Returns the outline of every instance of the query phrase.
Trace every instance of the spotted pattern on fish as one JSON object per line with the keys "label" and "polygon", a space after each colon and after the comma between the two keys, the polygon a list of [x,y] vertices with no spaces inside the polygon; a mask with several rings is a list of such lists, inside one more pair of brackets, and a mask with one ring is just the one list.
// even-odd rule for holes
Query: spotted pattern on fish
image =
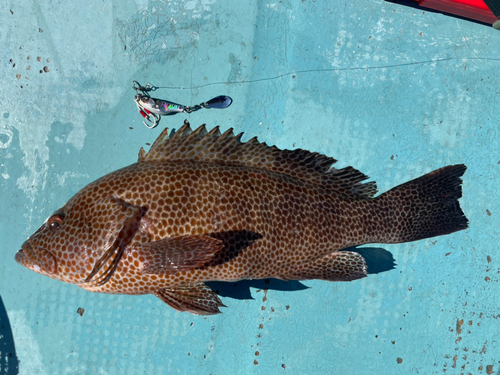
{"label": "spotted pattern on fish", "polygon": [[235,137],[231,130],[221,135],[217,127],[208,133],[204,125],[192,132],[188,122],[176,132],[163,131],[147,153],[141,148],[138,162],[107,175],[87,185],[51,216],[24,244],[15,257],[18,262],[35,271],[95,292],[129,294],[153,294],[177,310],[200,314],[217,314],[223,302],[203,283],[216,280],[228,281],[271,278],[290,280],[319,279],[333,281],[348,281],[366,277],[367,264],[361,254],[341,249],[368,243],[400,243],[450,233],[467,228],[467,221],[458,203],[461,193],[461,178],[467,167],[460,165],[444,167],[375,197],[375,182],[361,183],[369,177],[351,167],[333,169],[334,159],[304,150],[278,150],[254,139],[241,143],[241,134]]}

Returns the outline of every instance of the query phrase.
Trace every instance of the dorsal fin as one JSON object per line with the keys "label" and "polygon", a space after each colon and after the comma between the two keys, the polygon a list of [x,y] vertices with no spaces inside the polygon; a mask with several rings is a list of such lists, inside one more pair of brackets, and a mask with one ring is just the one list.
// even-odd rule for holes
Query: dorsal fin
{"label": "dorsal fin", "polygon": [[234,136],[232,128],[222,134],[217,126],[208,133],[204,124],[193,131],[186,119],[184,124],[177,132],[169,134],[167,128],[162,132],[151,147],[150,151],[145,153],[143,149],[139,153],[139,162],[177,160],[221,161],[230,164],[244,165],[264,169],[283,174],[318,184],[348,199],[361,199],[373,197],[377,191],[375,182],[361,183],[369,177],[351,167],[340,169],[330,168],[337,160],[321,154],[301,149],[291,150],[281,150],[274,146],[269,146],[265,143],[260,143],[255,137],[244,143],[240,141],[242,133]]}

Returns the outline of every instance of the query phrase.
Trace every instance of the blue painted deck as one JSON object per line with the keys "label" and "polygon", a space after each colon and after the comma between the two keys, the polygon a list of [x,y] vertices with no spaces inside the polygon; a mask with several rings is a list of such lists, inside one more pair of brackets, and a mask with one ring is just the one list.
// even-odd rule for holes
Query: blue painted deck
{"label": "blue painted deck", "polygon": [[[486,26],[382,1],[232,1],[228,0],[154,1],[28,1],[3,3],[0,24],[1,67],[0,102],[0,206],[0,374],[358,374],[500,374],[499,268],[500,166],[500,32]],[[203,110],[187,116],[193,127],[205,123],[246,132],[244,140],[254,137],[282,148],[304,148],[338,158],[338,167],[352,165],[376,180],[381,192],[447,164],[466,163],[461,205],[470,222],[470,229],[450,235],[401,245],[375,246],[391,252],[396,268],[349,284],[309,281],[301,283],[245,282],[234,285],[217,285],[228,308],[219,316],[201,317],[177,313],[153,296],[115,296],[96,294],[37,274],[15,264],[14,256],[24,240],[53,212],[84,185],[109,172],[134,162],[140,147],[153,142],[164,127],[179,128],[186,116],[164,117],[156,130],[146,130],[133,102],[132,80],[168,87],[155,92],[155,96],[186,104],[195,104],[221,94],[231,95],[235,103],[227,110]],[[86,309],[83,317],[76,313],[78,308]]]}

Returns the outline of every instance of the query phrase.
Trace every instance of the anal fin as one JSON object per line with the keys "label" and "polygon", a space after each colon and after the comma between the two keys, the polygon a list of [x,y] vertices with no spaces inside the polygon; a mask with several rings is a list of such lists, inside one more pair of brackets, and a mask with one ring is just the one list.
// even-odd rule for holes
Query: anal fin
{"label": "anal fin", "polygon": [[187,312],[199,315],[211,315],[220,313],[219,307],[226,307],[219,298],[209,287],[202,283],[198,283],[189,286],[174,288],[165,288],[157,290],[154,294],[164,302],[174,309],[180,312]]}
{"label": "anal fin", "polygon": [[344,251],[339,252],[334,252],[327,255],[314,261],[290,267],[280,277],[286,280],[301,280],[316,279],[330,281],[350,281],[366,277],[367,273],[367,267],[365,259],[358,252]]}

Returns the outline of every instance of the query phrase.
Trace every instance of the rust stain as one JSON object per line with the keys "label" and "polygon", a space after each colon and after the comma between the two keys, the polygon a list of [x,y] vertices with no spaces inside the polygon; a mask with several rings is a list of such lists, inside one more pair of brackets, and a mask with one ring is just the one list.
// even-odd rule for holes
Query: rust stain
{"label": "rust stain", "polygon": [[451,366],[452,368],[456,368],[457,362],[457,358],[458,358],[456,354],[453,358],[453,365]]}
{"label": "rust stain", "polygon": [[463,325],[464,321],[463,319],[457,319],[456,329],[457,333],[457,334],[461,334],[462,330],[461,326]]}
{"label": "rust stain", "polygon": [[487,365],[486,368],[486,373],[489,375],[493,374],[494,373],[493,369],[493,365]]}
{"label": "rust stain", "polygon": [[482,350],[481,348],[480,354],[485,354],[486,352],[486,346],[487,342],[485,342],[485,345],[484,343]]}
{"label": "rust stain", "polygon": [[468,323],[471,327],[473,325],[473,321],[471,320],[470,319]]}
{"label": "rust stain", "polygon": [[491,212],[487,209],[486,208],[486,212],[488,216],[491,216]]}
{"label": "rust stain", "polygon": [[456,343],[460,342],[462,339],[462,337],[458,337],[456,341],[454,342]]}
{"label": "rust stain", "polygon": [[491,263],[492,259],[488,254],[487,259],[488,263]]}
{"label": "rust stain", "polygon": [[267,295],[268,289],[264,289],[264,296],[262,301],[265,302],[267,301]]}
{"label": "rust stain", "polygon": [[399,357],[397,359],[397,363],[400,364],[403,362],[403,359]]}

